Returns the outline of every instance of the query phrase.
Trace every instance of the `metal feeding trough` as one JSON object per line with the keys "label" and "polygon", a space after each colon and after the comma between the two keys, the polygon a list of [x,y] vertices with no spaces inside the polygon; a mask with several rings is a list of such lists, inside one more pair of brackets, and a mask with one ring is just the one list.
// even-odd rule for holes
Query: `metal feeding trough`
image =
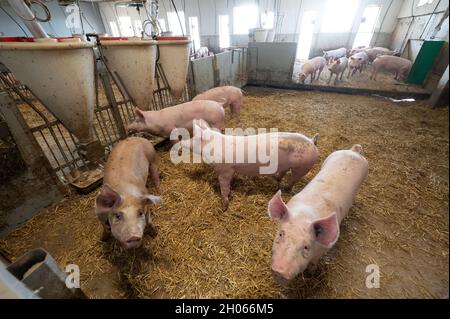
{"label": "metal feeding trough", "polygon": [[[95,102],[96,98],[94,44],[82,41],[78,38],[62,38],[58,39],[48,38],[31,39],[27,38],[0,40],[0,60],[15,76],[21,83],[26,85],[43,105],[76,137],[79,151],[90,163],[95,164],[105,153],[99,141],[95,138],[93,127]],[[85,171],[69,181],[75,187],[83,188],[88,180],[93,183],[98,183],[101,178],[97,169],[90,171]],[[84,181],[80,184],[76,181],[80,178]]]}
{"label": "metal feeding trough", "polygon": [[159,63],[162,67],[163,71],[171,92],[175,98],[180,99],[185,88],[188,69],[190,45],[191,41],[184,37],[157,37],[159,52]]}
{"label": "metal feeding trough", "polygon": [[153,99],[153,85],[155,74],[156,46],[156,41],[137,38],[100,38],[100,46],[104,61],[110,71],[116,78],[117,83],[124,86],[123,90],[127,92],[135,105],[144,110],[149,110]]}
{"label": "metal feeding trough", "polygon": [[76,40],[59,42],[54,39],[41,38],[33,42],[0,42],[0,60],[15,76],[21,83],[25,84],[54,115],[76,136],[80,143],[90,143],[93,139],[93,132],[92,127],[95,102],[94,59],[93,44]]}

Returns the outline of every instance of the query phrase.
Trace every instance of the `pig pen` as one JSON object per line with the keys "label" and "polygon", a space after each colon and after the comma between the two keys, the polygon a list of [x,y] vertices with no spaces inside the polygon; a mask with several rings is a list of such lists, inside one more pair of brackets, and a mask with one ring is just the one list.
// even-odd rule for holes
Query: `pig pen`
{"label": "pig pen", "polygon": [[[153,240],[147,235],[140,250],[124,251],[115,240],[100,242],[101,227],[95,216],[93,208],[96,191],[86,195],[73,194],[37,215],[0,241],[0,248],[12,261],[34,247],[44,247],[61,265],[76,264],[80,267],[82,289],[91,298],[403,298],[441,298],[448,295],[449,268],[448,219],[448,109],[430,109],[425,102],[397,103],[382,98],[325,93],[290,91],[247,87],[240,123],[232,119],[227,108],[226,127],[277,128],[284,131],[298,131],[310,136],[319,132],[320,161],[306,177],[293,188],[298,193],[318,171],[325,158],[335,150],[351,147],[355,143],[361,143],[369,163],[369,176],[360,189],[351,211],[341,226],[341,235],[337,243],[321,261],[317,270],[300,276],[287,287],[281,287],[272,279],[270,267],[272,243],[277,226],[267,215],[267,203],[279,188],[273,177],[236,177],[233,182],[229,210],[223,213],[217,179],[211,168],[203,164],[172,164],[167,148],[160,151],[161,191],[164,203],[153,211],[153,219],[159,235]],[[366,267],[371,264],[378,264],[381,275],[379,288],[366,288]],[[292,195],[283,192],[286,202]],[[150,193],[157,193],[152,185]]]}
{"label": "pig pen", "polygon": [[[381,70],[378,72],[376,81],[369,79],[372,72],[372,65],[367,65],[360,74],[359,70],[354,75],[347,79],[348,71],[348,67],[345,71],[342,80],[338,80],[336,84],[334,84],[335,78],[334,74],[332,80],[329,85],[328,83],[330,76],[330,72],[327,67],[324,68],[319,79],[314,81],[311,85],[324,86],[328,86],[359,89],[384,91],[395,92],[404,92],[421,94],[425,94],[429,93],[426,89],[418,85],[410,84],[406,83],[402,80],[398,81],[394,79],[394,74]],[[299,83],[298,75],[301,71],[301,67],[306,61],[297,59],[294,64],[293,79],[293,83]],[[310,84],[310,76],[305,80],[305,84]]]}

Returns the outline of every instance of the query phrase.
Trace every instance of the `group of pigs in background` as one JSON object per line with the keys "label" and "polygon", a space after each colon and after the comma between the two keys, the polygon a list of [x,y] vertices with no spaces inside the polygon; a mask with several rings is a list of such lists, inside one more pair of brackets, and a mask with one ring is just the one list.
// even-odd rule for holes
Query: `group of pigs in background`
{"label": "group of pigs in background", "polygon": [[[296,194],[286,204],[282,198],[280,189],[268,203],[268,214],[274,220],[279,221],[279,227],[273,244],[272,255],[272,274],[279,283],[286,283],[305,270],[310,263],[316,264],[321,256],[338,240],[340,224],[352,205],[358,189],[368,174],[368,162],[361,154],[363,148],[356,143],[351,149],[335,151],[327,157],[319,172],[300,193]],[[142,243],[144,230],[149,228],[151,237],[157,236],[153,225],[150,210],[151,206],[162,202],[161,197],[148,193],[147,178],[152,181],[159,192],[160,186],[157,155],[151,141],[140,137],[129,137],[115,145],[109,156],[104,171],[103,185],[96,199],[95,211],[103,227],[102,241],[108,239],[111,234],[126,248],[138,248]],[[192,138],[199,138],[199,144],[202,150],[212,140],[202,140],[207,136],[213,136],[215,141],[220,140],[224,148],[234,148],[237,142],[243,142],[247,156],[248,146],[255,142],[257,149],[263,147],[267,149],[271,144],[259,145],[258,135],[236,136],[222,134],[225,117],[223,106],[229,105],[234,116],[239,118],[243,97],[241,89],[230,86],[224,86],[211,89],[195,97],[192,101],[156,111],[142,111],[136,107],[136,120],[128,126],[129,131],[142,131],[168,138],[174,128],[186,128],[191,134],[194,130],[211,134],[195,135],[183,145],[192,148]],[[299,133],[283,132],[270,132],[267,137],[276,141],[278,148],[278,166],[274,175],[280,184],[285,174],[291,172],[287,187],[290,192],[296,182],[306,175],[318,161],[317,134],[310,138]],[[210,164],[217,174],[225,211],[228,207],[231,181],[235,173],[250,176],[260,175],[261,162],[252,163],[247,160],[242,163],[236,162],[216,161]]]}
{"label": "group of pigs in background", "polygon": [[349,50],[343,47],[335,50],[325,51],[323,56],[315,57],[305,62],[301,67],[298,77],[299,82],[303,84],[309,76],[312,84],[314,80],[318,80],[324,68],[328,67],[330,74],[328,84],[330,84],[334,74],[335,78],[334,84],[337,84],[338,79],[342,80],[345,71],[348,70],[347,79],[354,75],[358,71],[361,73],[370,63],[372,66],[372,71],[370,79],[376,80],[377,73],[382,70],[395,73],[395,80],[399,80],[401,77],[405,79],[408,75],[412,66],[412,62],[406,58],[400,57],[398,52],[381,47],[359,47]]}

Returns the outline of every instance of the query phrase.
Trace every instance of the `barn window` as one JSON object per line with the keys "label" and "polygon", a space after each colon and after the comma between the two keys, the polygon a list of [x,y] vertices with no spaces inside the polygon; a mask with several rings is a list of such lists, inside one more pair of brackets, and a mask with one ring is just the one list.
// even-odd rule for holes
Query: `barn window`
{"label": "barn window", "polygon": [[418,7],[420,7],[424,5],[433,3],[434,0],[419,0],[417,6]]}
{"label": "barn window", "polygon": [[119,16],[119,24],[122,37],[123,36],[134,36],[134,30],[131,22],[131,18],[128,16]]}
{"label": "barn window", "polygon": [[159,29],[160,27],[161,32],[163,32],[167,31],[166,20],[164,18],[160,18],[159,20],[158,18]]}
{"label": "barn window", "polygon": [[111,35],[116,37],[120,36],[120,33],[116,22],[114,21],[110,21],[110,29],[112,34]]}
{"label": "barn window", "polygon": [[[178,11],[178,17],[176,13],[177,12],[169,12],[167,13],[169,28],[174,34],[175,35],[180,35],[185,34],[185,19],[184,12],[182,11]],[[181,24],[180,26],[180,22],[181,20]],[[179,15],[179,20],[178,18]]]}
{"label": "barn window", "polygon": [[199,27],[198,18],[196,17],[189,17],[189,28],[191,39],[193,42],[194,49],[197,50],[200,48],[200,40]]}
{"label": "barn window", "polygon": [[256,27],[257,23],[258,12],[258,8],[256,4],[250,4],[246,5],[239,6],[234,8],[233,15],[233,33],[239,35],[249,34],[249,29]]}
{"label": "barn window", "polygon": [[262,13],[261,18],[261,23],[263,28],[268,29],[272,29],[274,26],[274,12],[270,11],[265,11],[267,12]]}
{"label": "barn window", "polygon": [[343,0],[339,1],[331,0],[327,0],[325,8],[325,13],[322,24],[322,32],[331,33],[335,33],[346,32],[350,31],[358,5],[359,0]]}
{"label": "barn window", "polygon": [[229,16],[227,15],[219,15],[219,44],[220,48],[225,48],[230,47],[230,42],[229,21]]}

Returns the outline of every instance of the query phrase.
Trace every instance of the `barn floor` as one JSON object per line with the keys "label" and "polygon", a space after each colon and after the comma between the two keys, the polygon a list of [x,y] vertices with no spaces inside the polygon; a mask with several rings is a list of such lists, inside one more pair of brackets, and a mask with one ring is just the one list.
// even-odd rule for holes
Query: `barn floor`
{"label": "barn floor", "polygon": [[[143,248],[135,251],[123,251],[114,240],[104,243],[99,240],[101,228],[93,213],[95,192],[86,196],[72,195],[33,218],[1,241],[0,246],[13,259],[36,247],[42,247],[51,253],[62,267],[70,263],[78,264],[81,272],[81,287],[88,296],[94,298],[215,298],[219,297],[232,298],[441,298],[448,295],[449,272],[448,201],[448,109],[431,110],[425,102],[395,103],[382,98],[308,92],[287,91],[247,87],[240,123],[242,127],[276,128],[286,131],[299,131],[310,136],[317,132],[321,135],[319,146],[321,164],[330,152],[359,143],[363,145],[370,167],[368,178],[361,188],[354,205],[341,227],[341,236],[338,242],[322,260],[316,272],[299,277],[287,288],[277,285],[270,275],[271,248],[277,225],[266,216],[267,203],[277,190],[277,183],[270,177],[251,178],[235,177],[229,210],[222,213],[216,177],[208,166],[197,164],[171,164],[167,150],[161,154],[162,190],[163,204],[154,211],[154,221],[160,234],[152,241],[147,235]],[[366,266],[370,264],[377,264],[381,270],[380,289],[366,289]],[[297,192],[318,172],[320,165],[316,165],[312,172],[294,187]],[[227,111],[227,127],[237,127]],[[284,192],[283,199],[288,200],[291,195]]]}
{"label": "barn floor", "polygon": [[[395,92],[406,92],[423,94],[430,93],[425,89],[418,85],[408,84],[403,81],[396,81],[393,74],[381,71],[378,73],[376,81],[369,79],[373,68],[369,64],[361,73],[357,72],[354,76],[347,78],[348,72],[348,68],[344,73],[342,80],[338,80],[336,84],[334,84],[335,76],[334,74],[330,84],[328,84],[330,75],[330,71],[325,67],[321,74],[319,80],[315,80],[311,85],[324,86],[329,86],[350,88],[375,90]],[[299,83],[298,76],[301,66],[306,61],[296,60],[294,65],[293,80],[294,83]],[[310,85],[310,76],[304,83]]]}

